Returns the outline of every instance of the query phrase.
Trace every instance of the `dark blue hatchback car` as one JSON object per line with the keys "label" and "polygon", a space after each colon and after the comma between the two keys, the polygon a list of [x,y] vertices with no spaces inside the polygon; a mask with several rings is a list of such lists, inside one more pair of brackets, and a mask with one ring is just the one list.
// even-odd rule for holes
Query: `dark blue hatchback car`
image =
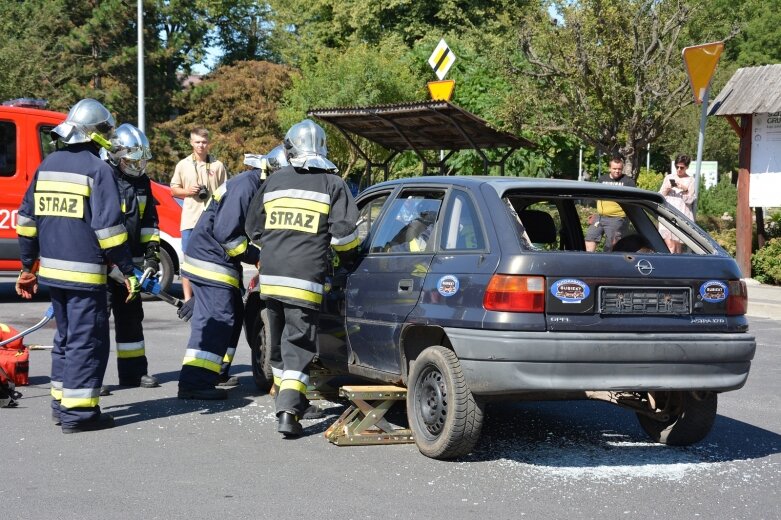
{"label": "dark blue hatchback car", "polygon": [[[634,411],[644,429],[654,441],[682,446],[706,437],[715,419],[718,393],[740,388],[746,381],[756,346],[746,320],[747,293],[736,262],[705,232],[665,202],[659,194],[638,189],[579,182],[507,177],[445,177],[406,178],[372,186],[358,196],[362,253],[351,269],[336,269],[331,278],[321,320],[318,363],[334,371],[408,387],[407,414],[419,451],[434,458],[451,458],[468,453],[480,437],[484,403],[493,399],[602,399]],[[257,386],[267,391],[271,384],[260,298],[255,291],[248,294],[246,333],[253,352],[253,369]],[[588,226],[601,226],[596,202],[611,204],[622,218],[620,237],[587,253],[584,236]],[[660,233],[664,228],[685,245],[683,254],[670,254]]]}

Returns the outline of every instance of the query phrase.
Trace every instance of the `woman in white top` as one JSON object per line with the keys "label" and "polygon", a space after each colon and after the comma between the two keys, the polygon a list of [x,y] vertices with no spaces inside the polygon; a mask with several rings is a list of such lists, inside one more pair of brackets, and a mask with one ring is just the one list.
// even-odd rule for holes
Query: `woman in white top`
{"label": "woman in white top", "polygon": [[[668,203],[680,211],[690,219],[694,220],[693,208],[696,204],[697,198],[697,188],[694,178],[686,173],[692,159],[686,155],[678,155],[675,161],[676,172],[666,176],[659,191],[665,198]],[[660,224],[659,229],[662,236],[671,253],[681,253],[683,245],[679,238],[674,235],[664,226]]]}

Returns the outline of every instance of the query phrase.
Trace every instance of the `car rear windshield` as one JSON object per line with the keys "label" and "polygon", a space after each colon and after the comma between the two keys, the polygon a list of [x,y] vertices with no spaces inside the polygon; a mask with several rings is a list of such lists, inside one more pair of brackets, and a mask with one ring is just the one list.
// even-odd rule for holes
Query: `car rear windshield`
{"label": "car rear windshield", "polygon": [[670,241],[681,242],[681,254],[713,254],[717,252],[717,247],[704,231],[678,211],[650,200],[636,199],[619,199],[613,194],[597,197],[576,198],[572,196],[538,195],[510,192],[503,196],[508,217],[513,224],[522,248],[527,250],[547,252],[590,251],[606,253],[625,253],[629,252],[671,254]]}

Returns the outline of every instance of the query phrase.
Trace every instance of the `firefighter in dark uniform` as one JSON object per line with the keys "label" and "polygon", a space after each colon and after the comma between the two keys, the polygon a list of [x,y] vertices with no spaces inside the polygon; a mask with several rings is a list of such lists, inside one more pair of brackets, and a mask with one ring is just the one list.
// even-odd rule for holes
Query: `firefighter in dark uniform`
{"label": "firefighter in dark uniform", "polygon": [[338,170],[327,158],[326,139],[322,128],[308,119],[291,126],[283,142],[290,165],[280,169],[264,183],[253,202],[247,233],[253,242],[260,245],[260,294],[266,305],[271,345],[269,349],[281,348],[282,363],[279,390],[276,396],[276,410],[279,432],[288,437],[300,436],[303,430],[299,420],[308,406],[306,391],[309,381],[309,366],[317,352],[317,323],[323,296],[323,284],[328,266],[327,260],[330,247],[341,255],[357,250],[359,241],[356,230],[358,211],[348,187],[339,176],[330,174]]}
{"label": "firefighter in dark uniform", "polygon": [[[109,162],[113,165],[129,244],[134,264],[141,267],[152,276],[159,270],[160,237],[157,212],[151,190],[151,182],[145,171],[147,163],[152,157],[149,141],[141,130],[130,124],[122,124],[117,128],[111,141],[112,145]],[[115,279],[120,277],[110,276],[108,283],[110,306],[114,316],[119,385],[123,386],[151,388],[160,386],[155,377],[148,375],[148,368],[142,322],[144,317],[141,298],[136,298],[126,303],[127,290],[124,284]]]}
{"label": "firefighter in dark uniform", "polygon": [[188,242],[182,270],[195,288],[194,295],[179,312],[180,317],[187,320],[191,314],[191,333],[180,374],[178,395],[179,399],[194,399],[217,400],[227,398],[226,389],[216,386],[225,378],[240,338],[244,312],[242,297],[242,263],[258,264],[259,250],[249,242],[244,229],[249,205],[261,186],[267,172],[262,168],[247,171],[230,179],[218,188],[197,223]]}
{"label": "firefighter in dark uniform", "polygon": [[[99,395],[109,355],[110,345],[106,288],[108,262],[116,264],[124,275],[129,299],[138,297],[139,283],[135,277],[112,167],[99,158],[99,147],[110,148],[109,138],[116,124],[110,112],[96,100],[84,99],[73,105],[65,121],[51,132],[65,147],[48,155],[39,166],[19,208],[17,229],[23,268],[16,285],[17,293],[29,299],[37,289],[37,278],[49,287],[57,327],[52,354],[51,386],[53,419],[62,426],[63,434],[108,428],[115,424],[112,416],[100,412]],[[38,277],[34,271],[39,260]]]}

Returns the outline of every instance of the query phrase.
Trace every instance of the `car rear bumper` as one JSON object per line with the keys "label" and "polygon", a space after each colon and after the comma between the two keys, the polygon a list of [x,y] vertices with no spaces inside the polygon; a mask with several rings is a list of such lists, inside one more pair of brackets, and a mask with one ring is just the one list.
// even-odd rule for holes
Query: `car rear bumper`
{"label": "car rear bumper", "polygon": [[446,328],[446,333],[459,359],[470,390],[477,395],[504,395],[534,391],[629,390],[641,391],[660,390],[702,390],[725,391],[740,388],[746,381],[756,346],[755,337],[744,333],[726,334],[718,333],[680,334],[515,332],[450,328]]}

